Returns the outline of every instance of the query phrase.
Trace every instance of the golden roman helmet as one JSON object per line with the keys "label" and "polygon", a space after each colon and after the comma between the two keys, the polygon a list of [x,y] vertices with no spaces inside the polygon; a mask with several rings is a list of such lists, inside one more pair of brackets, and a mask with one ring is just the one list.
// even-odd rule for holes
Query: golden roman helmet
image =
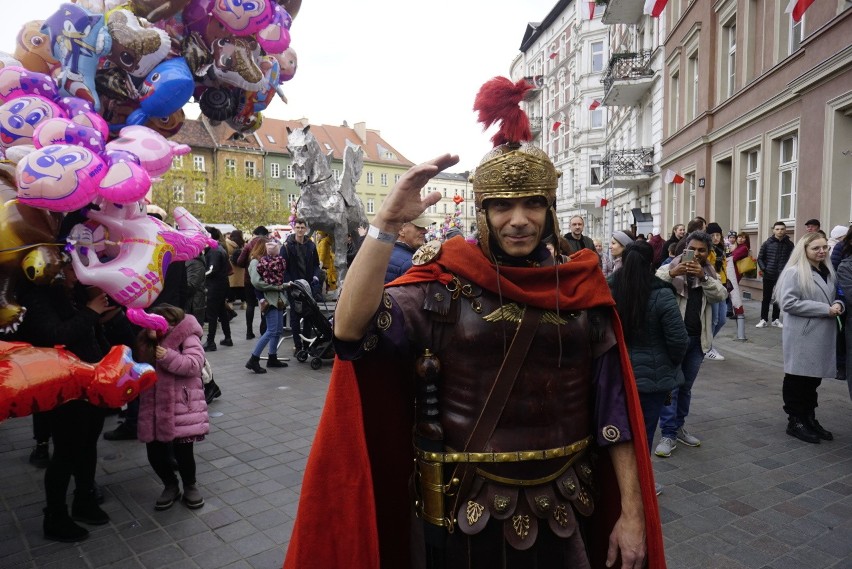
{"label": "golden roman helmet", "polygon": [[514,84],[506,78],[496,77],[483,85],[474,104],[474,110],[479,111],[479,119],[486,127],[500,121],[500,130],[492,139],[496,146],[483,157],[472,178],[479,235],[479,244],[486,256],[491,257],[490,244],[490,227],[486,216],[485,201],[496,198],[515,198],[540,196],[546,199],[549,207],[551,225],[546,233],[560,234],[555,208],[556,190],[561,172],[556,169],[546,153],[529,142],[532,137],[528,117],[518,105],[531,86],[522,80]]}

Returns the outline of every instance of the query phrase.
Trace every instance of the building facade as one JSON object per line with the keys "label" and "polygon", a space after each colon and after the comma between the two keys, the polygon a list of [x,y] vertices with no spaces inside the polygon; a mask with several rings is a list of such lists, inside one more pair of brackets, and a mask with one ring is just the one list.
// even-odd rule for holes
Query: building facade
{"label": "building facade", "polygon": [[[670,0],[666,8],[667,22],[662,151],[661,168],[676,171],[686,179],[683,184],[665,184],[661,214],[667,227],[701,215],[723,227],[749,233],[754,254],[770,233],[774,221],[784,221],[794,241],[804,233],[804,220],[817,217],[827,231],[836,224],[848,224],[852,218],[852,42],[852,1],[830,0],[813,3],[798,23],[785,10],[789,0]],[[761,281],[744,279],[743,284],[760,297]]]}
{"label": "building facade", "polygon": [[473,185],[470,179],[470,172],[457,173],[441,172],[431,179],[421,193],[424,198],[429,193],[437,190],[441,195],[441,200],[426,209],[423,215],[431,221],[430,230],[437,232],[447,223],[454,224],[460,224],[463,232],[466,236],[476,231],[476,215],[473,196]]}
{"label": "building facade", "polygon": [[516,81],[526,77],[534,86],[531,96],[523,105],[531,121],[535,144],[543,149],[562,173],[557,192],[557,212],[561,228],[565,231],[571,216],[580,215],[586,219],[586,234],[603,237],[605,218],[600,203],[604,189],[601,163],[606,151],[607,108],[592,103],[601,101],[604,91],[602,83],[609,51],[608,30],[601,22],[600,6],[593,14],[583,14],[581,8],[584,3],[571,0],[559,0],[541,22],[528,23],[520,48],[521,52],[512,64],[509,75]]}

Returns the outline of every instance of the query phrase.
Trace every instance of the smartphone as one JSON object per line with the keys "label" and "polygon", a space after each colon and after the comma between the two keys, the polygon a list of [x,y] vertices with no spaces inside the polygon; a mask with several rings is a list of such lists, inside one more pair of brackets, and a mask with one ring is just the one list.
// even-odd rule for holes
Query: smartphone
{"label": "smartphone", "polygon": [[694,261],[695,251],[689,249],[684,251],[682,261],[685,262],[692,262]]}

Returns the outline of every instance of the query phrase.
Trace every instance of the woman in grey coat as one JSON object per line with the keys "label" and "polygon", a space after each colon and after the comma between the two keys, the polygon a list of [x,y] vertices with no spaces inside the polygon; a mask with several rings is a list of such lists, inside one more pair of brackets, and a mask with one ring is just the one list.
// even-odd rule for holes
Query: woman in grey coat
{"label": "woman in grey coat", "polygon": [[785,315],[782,336],[785,375],[783,385],[784,410],[788,415],[787,434],[809,443],[818,443],[822,440],[833,440],[832,434],[821,426],[814,415],[817,404],[817,390],[823,377],[835,377],[835,337],[839,320],[845,309],[843,302],[836,298],[835,275],[831,263],[825,263],[828,252],[827,240],[820,233],[809,233],[797,243],[776,287],[776,299]]}

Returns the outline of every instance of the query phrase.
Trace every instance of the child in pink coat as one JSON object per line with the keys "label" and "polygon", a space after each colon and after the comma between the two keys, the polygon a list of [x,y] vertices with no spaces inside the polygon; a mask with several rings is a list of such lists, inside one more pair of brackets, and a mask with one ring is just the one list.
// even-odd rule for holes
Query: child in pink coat
{"label": "child in pink coat", "polygon": [[169,324],[169,330],[160,339],[151,329],[140,333],[140,357],[155,365],[158,379],[154,387],[141,393],[137,432],[138,439],[146,444],[148,461],[166,487],[154,507],[158,510],[166,510],[181,497],[181,491],[170,461],[169,446],[172,445],[183,487],[183,501],[187,507],[194,509],[203,507],[204,501],[196,485],[196,468],[193,451],[193,443],[203,440],[209,429],[208,411],[201,376],[205,358],[201,340],[203,331],[195,318],[186,318],[182,309],[164,303],[150,311],[163,316]]}

